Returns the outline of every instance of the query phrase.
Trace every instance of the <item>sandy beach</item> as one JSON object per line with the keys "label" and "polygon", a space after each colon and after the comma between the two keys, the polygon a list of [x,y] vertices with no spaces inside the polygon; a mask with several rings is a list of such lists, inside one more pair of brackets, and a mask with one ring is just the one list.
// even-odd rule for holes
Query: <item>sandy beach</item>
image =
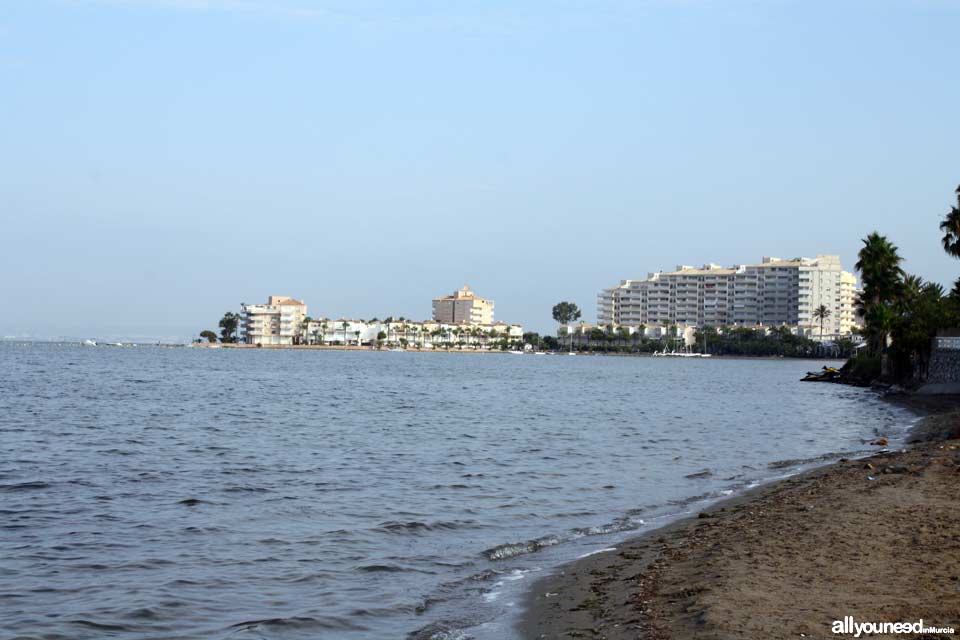
{"label": "sandy beach", "polygon": [[[851,615],[857,622],[924,622],[925,626],[960,628],[960,444],[960,412],[945,409],[958,406],[955,400],[926,401],[916,409],[930,413],[915,429],[909,450],[882,451],[866,459],[845,460],[763,487],[715,505],[700,514],[633,539],[613,550],[584,558],[535,583],[527,598],[527,612],[519,630],[524,638],[673,639],[755,639],[854,637],[832,634],[832,623]],[[876,635],[871,638],[938,638],[941,634]]]}

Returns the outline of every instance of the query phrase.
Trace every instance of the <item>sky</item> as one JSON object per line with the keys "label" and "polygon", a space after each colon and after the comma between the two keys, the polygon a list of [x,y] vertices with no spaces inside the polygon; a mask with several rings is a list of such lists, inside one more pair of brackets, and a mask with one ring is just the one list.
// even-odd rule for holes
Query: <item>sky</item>
{"label": "sky", "polygon": [[311,316],[429,318],[432,299],[465,285],[496,301],[496,318],[552,332],[551,306],[573,300],[593,322],[600,288],[681,264],[733,264],[836,252],[851,270],[862,238],[876,229],[899,246],[908,271],[948,285],[960,274],[960,263],[940,250],[938,228],[960,182],[960,2],[953,0],[553,0],[0,0],[0,336],[188,338],[216,325],[223,312],[278,294],[305,299]]}

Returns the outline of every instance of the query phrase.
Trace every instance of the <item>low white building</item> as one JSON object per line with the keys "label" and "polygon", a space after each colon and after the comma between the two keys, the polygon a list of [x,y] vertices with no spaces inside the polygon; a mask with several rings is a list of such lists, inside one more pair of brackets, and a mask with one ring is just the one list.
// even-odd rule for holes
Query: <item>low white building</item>
{"label": "low white building", "polygon": [[523,337],[523,326],[499,322],[491,324],[451,324],[432,321],[389,320],[379,321],[369,321],[350,319],[339,319],[335,320],[320,318],[307,323],[303,343],[311,345],[348,345],[353,346],[376,345],[425,349],[444,348],[488,348],[501,345],[504,339],[509,347],[519,346]]}

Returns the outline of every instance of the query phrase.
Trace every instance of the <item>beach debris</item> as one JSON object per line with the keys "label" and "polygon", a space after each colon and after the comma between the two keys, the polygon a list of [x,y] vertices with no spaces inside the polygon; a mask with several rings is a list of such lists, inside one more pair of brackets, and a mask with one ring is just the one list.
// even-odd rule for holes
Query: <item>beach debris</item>
{"label": "beach debris", "polygon": [[875,481],[876,479],[876,477],[868,475],[867,478],[870,481]]}
{"label": "beach debris", "polygon": [[902,474],[913,473],[915,474],[923,470],[923,466],[907,465],[889,465],[883,468],[883,472],[887,474]]}
{"label": "beach debris", "polygon": [[875,470],[875,466],[869,462],[865,464],[863,468],[870,471],[874,471]]}
{"label": "beach debris", "polygon": [[888,444],[888,439],[884,437],[881,437],[871,443],[871,444],[879,446],[887,446]]}

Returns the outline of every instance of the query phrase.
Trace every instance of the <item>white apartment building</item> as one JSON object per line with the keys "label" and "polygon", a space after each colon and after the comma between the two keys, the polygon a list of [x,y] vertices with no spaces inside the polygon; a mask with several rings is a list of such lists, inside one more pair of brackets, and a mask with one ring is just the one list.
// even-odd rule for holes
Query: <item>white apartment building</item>
{"label": "white apartment building", "polygon": [[308,309],[304,302],[285,296],[269,296],[267,304],[241,304],[242,326],[241,338],[244,342],[250,344],[279,345],[290,345],[298,343],[302,334],[304,321]]}
{"label": "white apartment building", "polygon": [[473,292],[469,286],[465,286],[449,296],[435,298],[432,304],[434,321],[449,324],[465,324],[492,325],[494,314],[494,301],[478,297]]}
{"label": "white apartment building", "polygon": [[815,258],[798,258],[790,261],[765,256],[759,264],[738,265],[728,268],[713,264],[696,267],[680,265],[674,271],[651,273],[643,280],[623,280],[619,285],[602,290],[598,296],[598,324],[703,326],[790,326],[811,337],[819,337],[820,321],[813,317],[814,310],[823,304],[830,312],[823,325],[823,336],[848,335],[857,324],[853,306],[856,294],[856,280],[853,274],[842,270],[839,255],[819,255]]}

